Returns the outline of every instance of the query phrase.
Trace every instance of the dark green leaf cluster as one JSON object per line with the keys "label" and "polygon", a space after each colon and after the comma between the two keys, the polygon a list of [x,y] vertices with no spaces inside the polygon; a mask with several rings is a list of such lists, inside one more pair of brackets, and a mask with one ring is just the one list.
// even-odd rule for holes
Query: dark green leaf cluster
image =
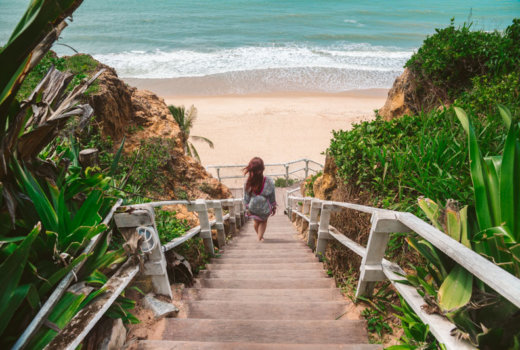
{"label": "dark green leaf cluster", "polygon": [[176,211],[169,211],[160,209],[156,209],[155,213],[156,217],[156,223],[159,236],[162,244],[168,243],[175,238],[182,236],[190,227],[186,220],[180,220],[176,218]]}
{"label": "dark green leaf cluster", "polygon": [[454,100],[462,92],[471,88],[473,78],[486,75],[496,76],[516,71],[520,68],[520,19],[515,19],[511,25],[503,32],[471,31],[471,25],[465,24],[461,27],[455,27],[453,21],[447,28],[437,29],[435,34],[427,38],[419,49],[406,64],[413,74],[416,80],[418,97],[420,101],[426,99],[428,94],[435,93],[436,97],[445,102]]}

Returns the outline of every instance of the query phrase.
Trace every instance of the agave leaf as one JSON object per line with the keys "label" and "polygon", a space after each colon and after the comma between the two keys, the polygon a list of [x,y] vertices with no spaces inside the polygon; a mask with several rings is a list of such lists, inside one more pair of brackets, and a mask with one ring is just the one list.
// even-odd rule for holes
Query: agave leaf
{"label": "agave leaf", "polygon": [[445,209],[446,230],[448,235],[452,238],[458,242],[462,241],[461,240],[461,224],[460,217],[458,212],[450,208]]}
{"label": "agave leaf", "polygon": [[125,142],[125,137],[123,137],[119,148],[115,155],[108,175],[112,177],[115,173],[117,169],[120,158],[121,157]]}
{"label": "agave leaf", "polygon": [[64,276],[72,270],[75,266],[86,258],[86,254],[81,254],[65,267],[60,269],[57,271],[44,281],[44,283],[39,287],[38,294],[42,297],[46,295]]}
{"label": "agave leaf", "polygon": [[421,255],[425,257],[428,261],[430,263],[439,271],[443,279],[448,275],[447,270],[445,265],[434,247],[429,242],[422,240],[417,240],[411,237],[407,239],[408,244],[418,251]]}
{"label": "agave leaf", "polygon": [[[82,294],[78,295],[68,292],[62,297],[52,311],[48,318],[52,322],[60,328],[66,327],[66,325],[79,310],[79,307],[86,296]],[[34,349],[42,349],[57,335],[56,331],[49,329],[44,329],[42,328],[34,337],[27,348]]]}
{"label": "agave leaf", "polygon": [[444,230],[443,229],[439,222],[440,212],[440,208],[438,204],[430,199],[429,198],[419,197],[418,200],[418,204],[419,206],[431,222],[437,229],[442,230]]}
{"label": "agave leaf", "polygon": [[42,228],[39,222],[27,236],[5,260],[0,266],[0,295],[1,299],[0,306],[0,330],[0,334],[3,333],[13,315],[20,304],[29,292],[31,285],[17,286],[24,271],[30,251],[31,245]]}
{"label": "agave leaf", "polygon": [[467,115],[464,110],[458,107],[454,107],[455,112],[464,129],[468,136],[468,140],[470,164],[470,171],[475,195],[477,219],[481,230],[495,226],[493,224],[492,207],[487,189],[488,185],[486,180],[487,178],[486,164],[482,158],[475,133],[471,123]]}
{"label": "agave leaf", "polygon": [[470,301],[472,293],[473,275],[459,265],[456,265],[445,279],[438,292],[438,299],[439,305],[444,312],[452,312],[464,306]]}
{"label": "agave leaf", "polygon": [[41,220],[44,227],[49,230],[58,232],[59,229],[58,224],[58,216],[49,200],[40,185],[27,169],[22,169],[16,160],[13,165],[22,184],[27,194],[30,198]]}
{"label": "agave leaf", "polygon": [[71,229],[75,229],[81,226],[91,226],[96,225],[102,221],[99,211],[101,209],[102,201],[102,191],[94,190],[89,195],[75,215],[73,220],[71,224]]}
{"label": "agave leaf", "polygon": [[468,220],[468,206],[464,206],[459,212],[459,216],[461,224],[461,229],[460,242],[467,247],[471,249],[472,249],[471,242],[469,237]]}
{"label": "agave leaf", "polygon": [[516,242],[520,242],[520,145],[519,136],[520,129],[515,125],[511,125],[508,132],[502,157],[502,163],[500,175],[500,198],[501,222],[508,226],[511,230],[513,237]]}

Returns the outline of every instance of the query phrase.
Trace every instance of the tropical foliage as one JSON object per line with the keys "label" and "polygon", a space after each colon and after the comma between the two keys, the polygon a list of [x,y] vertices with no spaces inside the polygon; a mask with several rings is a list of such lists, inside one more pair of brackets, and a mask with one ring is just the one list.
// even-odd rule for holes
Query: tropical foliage
{"label": "tropical foliage", "polygon": [[200,158],[198,153],[192,142],[190,140],[196,141],[200,141],[204,142],[209,145],[210,148],[214,148],[213,142],[206,137],[190,135],[190,133],[197,116],[197,109],[192,105],[187,111],[184,106],[177,107],[172,105],[168,106],[168,107],[172,116],[180,128],[181,132],[181,141],[184,146],[185,154],[193,157],[200,162]]}
{"label": "tropical foliage", "polygon": [[[87,80],[75,73],[62,72],[50,64],[46,67],[37,65],[66,26],[65,20],[81,4],[81,0],[43,1],[32,1],[11,37],[0,51],[0,172],[0,267],[1,281],[0,291],[2,319],[0,323],[1,348],[10,348],[63,277],[73,269],[78,280],[84,282],[72,286],[53,308],[47,318],[50,326],[43,326],[32,339],[29,348],[42,349],[56,334],[56,326],[61,328],[82,308],[103,292],[102,285],[107,279],[106,273],[113,270],[113,266],[127,259],[122,250],[108,251],[110,236],[102,220],[115,202],[110,185],[111,180],[97,168],[81,167],[75,133],[87,126],[92,115],[92,107],[79,103],[82,95],[94,81],[96,76]],[[108,314],[114,317],[120,317],[129,322],[137,321],[128,311],[134,304],[129,300],[121,296]],[[27,84],[24,91],[19,90],[33,68],[44,79]],[[97,243],[89,254],[83,251],[93,238]],[[58,58],[50,61],[63,70]]]}
{"label": "tropical foliage", "polygon": [[[520,82],[518,78],[520,37],[520,20],[516,19],[505,31],[488,33],[471,31],[469,25],[440,29],[428,39],[407,64],[417,82],[418,109],[427,111],[389,121],[380,118],[355,125],[348,131],[336,131],[327,152],[334,158],[339,176],[347,185],[360,188],[364,196],[371,196],[373,204],[386,208],[411,212],[431,220],[432,224],[456,240],[486,257],[514,275],[518,277],[518,233],[517,228],[519,187],[518,182],[518,123],[520,112]],[[403,234],[392,235],[389,245],[392,257],[402,262],[410,260],[409,246],[417,253],[406,280],[424,295],[430,311],[444,314],[458,326],[456,334],[469,340],[483,349],[518,348],[520,343],[518,339],[518,310],[427,242],[412,236],[407,238],[409,245],[400,244]],[[421,348],[431,343],[428,330],[405,303],[397,307],[405,334],[401,339],[404,343],[400,348]],[[441,102],[452,103],[454,108],[445,108]]]}

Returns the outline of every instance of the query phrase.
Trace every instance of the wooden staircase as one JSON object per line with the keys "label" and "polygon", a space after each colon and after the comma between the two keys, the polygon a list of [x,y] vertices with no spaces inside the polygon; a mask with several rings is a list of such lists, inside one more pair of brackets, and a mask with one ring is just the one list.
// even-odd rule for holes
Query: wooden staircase
{"label": "wooden staircase", "polygon": [[321,264],[299,237],[287,217],[279,215],[270,217],[264,243],[258,242],[251,222],[247,223],[219,257],[215,258],[199,276],[194,287],[186,289],[183,296],[186,309],[186,318],[166,318],[162,340],[141,341],[137,347],[142,350],[205,349],[243,349],[247,350],[266,349],[349,349],[368,350],[383,349],[380,345],[368,344],[365,321],[343,319],[349,303],[335,286],[334,280],[328,277]]}

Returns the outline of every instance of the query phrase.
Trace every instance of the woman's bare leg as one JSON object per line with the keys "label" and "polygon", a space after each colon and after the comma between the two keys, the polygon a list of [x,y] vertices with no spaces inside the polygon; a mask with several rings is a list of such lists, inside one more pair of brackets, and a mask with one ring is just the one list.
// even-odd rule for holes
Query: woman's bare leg
{"label": "woman's bare leg", "polygon": [[254,221],[254,227],[255,231],[257,234],[258,236],[258,232],[259,224],[260,222],[256,220],[252,220]]}
{"label": "woman's bare leg", "polygon": [[259,241],[263,241],[263,236],[265,232],[267,224],[267,220],[263,222],[259,222],[258,226],[258,230],[257,232]]}

